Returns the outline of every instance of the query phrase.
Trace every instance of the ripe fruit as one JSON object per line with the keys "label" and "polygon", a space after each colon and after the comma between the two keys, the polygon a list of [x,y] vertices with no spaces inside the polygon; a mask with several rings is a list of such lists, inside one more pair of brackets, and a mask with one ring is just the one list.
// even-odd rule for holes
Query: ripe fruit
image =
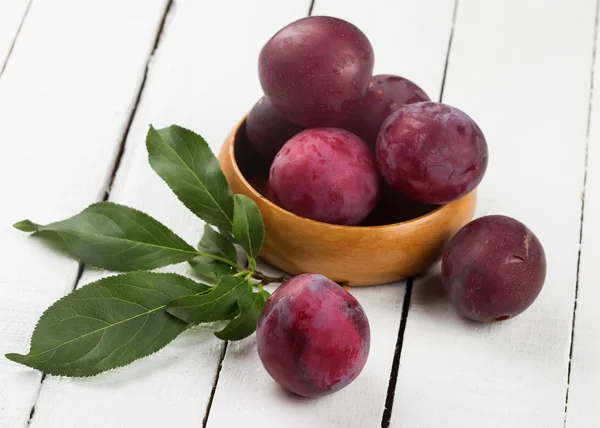
{"label": "ripe fruit", "polygon": [[380,195],[375,206],[367,218],[360,224],[363,226],[375,226],[386,225],[413,220],[430,213],[440,207],[436,205],[427,204],[411,199],[400,193],[390,188],[388,184],[383,181],[380,191]]}
{"label": "ripe fruit", "polygon": [[377,138],[376,155],[379,169],[384,178],[393,188],[418,201],[434,204],[444,204],[459,198],[473,190],[481,181],[487,167],[488,153],[486,140],[478,125],[467,115],[459,109],[438,102],[423,102],[406,105],[390,115],[383,124]]}
{"label": "ripe fruit", "polygon": [[366,217],[376,204],[380,187],[380,180],[373,154],[362,140],[350,132],[335,128],[311,128],[301,132],[288,141],[277,154],[270,169],[269,188],[272,199],[278,205],[291,212],[304,217],[323,222],[345,225],[355,225]]}
{"label": "ripe fruit", "polygon": [[498,215],[491,215],[476,219],[465,226],[453,237],[443,256],[442,265],[442,275],[443,283],[452,303],[461,314],[476,321],[500,321],[520,314],[532,304],[542,289],[546,273],[546,260],[543,248],[537,237],[524,225],[518,221],[509,217]]}
{"label": "ripe fruit", "polygon": [[270,164],[277,153],[286,141],[303,129],[302,127],[285,119],[273,106],[267,97],[262,97],[253,107],[249,113],[246,122],[246,130],[249,141],[264,160]]}
{"label": "ripe fruit", "polygon": [[356,113],[349,119],[345,121],[341,127],[354,133],[364,140],[368,145],[375,149],[377,136],[381,125],[390,114],[407,104],[427,101],[431,100],[422,89],[410,80],[398,76],[382,74],[374,76],[371,79],[366,93]]}
{"label": "ripe fruit", "polygon": [[261,50],[259,58],[259,79],[264,92],[283,116],[296,123],[306,127],[337,126],[354,113],[367,88],[373,70],[374,56],[372,47],[366,36],[355,26],[347,22],[336,18],[323,16],[314,16],[298,20],[287,25],[274,35]]}
{"label": "ripe fruit", "polygon": [[258,321],[257,332],[257,346],[260,359],[270,376],[287,390],[301,396],[316,397],[333,393],[349,385],[361,372],[366,362],[370,347],[370,329],[367,317],[358,301],[339,285],[324,276],[316,274],[303,274],[285,282],[275,291],[265,304]]}

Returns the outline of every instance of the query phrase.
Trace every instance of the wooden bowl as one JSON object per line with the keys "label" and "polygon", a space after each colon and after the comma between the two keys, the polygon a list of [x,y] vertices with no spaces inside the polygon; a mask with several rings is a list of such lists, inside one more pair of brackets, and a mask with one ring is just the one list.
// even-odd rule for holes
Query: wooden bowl
{"label": "wooden bowl", "polygon": [[267,188],[268,168],[252,150],[247,140],[244,117],[234,128],[223,144],[219,157],[221,166],[233,193],[241,193],[253,199],[261,211],[265,225],[265,240],[260,257],[276,267],[292,275],[304,273],[320,273],[335,281],[344,281],[352,285],[369,285],[389,283],[418,274],[439,259],[447,242],[459,229],[473,218],[476,202],[476,191],[446,205],[434,207],[428,213],[406,221],[376,226],[340,226],[320,222],[298,216],[276,205],[267,198]]}

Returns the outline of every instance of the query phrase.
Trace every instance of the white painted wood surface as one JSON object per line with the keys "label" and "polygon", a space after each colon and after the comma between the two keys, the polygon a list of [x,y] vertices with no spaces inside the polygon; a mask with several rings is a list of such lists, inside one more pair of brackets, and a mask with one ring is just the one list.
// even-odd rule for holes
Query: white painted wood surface
{"label": "white painted wood surface", "polygon": [[460,0],[443,101],[463,109],[479,123],[488,140],[490,152],[489,168],[481,185],[477,215],[497,213],[513,216],[530,227],[544,244],[548,263],[547,278],[543,291],[533,306],[515,319],[492,325],[482,325],[468,322],[458,316],[445,297],[438,278],[432,276],[415,281],[412,303],[408,316],[391,427],[468,427],[563,428],[566,386],[579,238],[579,226],[595,11],[594,0],[579,1],[508,0],[501,2],[483,2],[476,0]]}
{"label": "white painted wood surface", "polygon": [[[138,90],[164,5],[162,0],[147,1],[141,10],[136,0],[114,0],[95,3],[63,0],[34,1],[21,31],[18,44],[12,53],[9,65],[0,79],[0,122],[2,154],[0,173],[0,267],[0,354],[27,351],[32,330],[43,310],[71,289],[78,267],[77,262],[58,254],[10,226],[27,217],[43,223],[68,217],[98,199],[105,184]],[[25,426],[37,395],[41,377],[39,373],[0,358],[0,426],[10,428]]]}
{"label": "white painted wood surface", "polygon": [[[566,428],[584,428],[600,426],[600,290],[599,283],[600,261],[600,90],[600,57],[596,51],[594,72],[593,93],[588,140],[588,161],[582,235],[581,254],[578,284],[577,309],[574,327],[574,336],[566,424]],[[596,37],[596,50],[600,39],[597,32]]]}
{"label": "white painted wood surface", "polygon": [[1,74],[20,27],[26,12],[29,0],[0,0],[0,74]]}
{"label": "white painted wood surface", "polygon": [[[175,1],[149,70],[146,86],[126,143],[124,156],[111,192],[110,200],[129,205],[147,212],[168,226],[191,244],[196,244],[201,235],[204,223],[185,208],[149,166],[145,142],[145,137],[149,124],[159,127],[177,124],[190,128],[203,135],[216,153],[229,131],[261,96],[256,67],[259,50],[270,35],[287,23],[306,14],[309,7],[309,1],[296,2],[292,5],[275,0],[261,0],[250,2],[224,1],[211,3],[209,20],[205,2]],[[50,377],[44,381],[31,427],[96,427],[147,426],[202,427],[224,343],[210,333],[190,331],[185,333],[158,353],[125,368],[90,379],[71,379]],[[83,284],[102,274],[94,272],[84,275]],[[185,269],[185,264],[174,269]]]}
{"label": "white painted wood surface", "polygon": [[[443,99],[471,114],[484,130],[490,146],[490,166],[480,189],[478,215],[500,213],[514,216],[530,226],[544,244],[548,258],[548,280],[536,304],[516,319],[496,325],[478,325],[465,321],[451,308],[434,274],[415,281],[402,350],[390,426],[412,428],[467,427],[563,428],[577,263],[596,0],[509,0],[502,2],[460,0]],[[78,265],[9,227],[23,218],[44,222],[67,217],[101,197],[129,119],[168,0],[108,0],[102,1],[34,0],[5,72],[0,78],[0,126],[4,165],[0,172],[0,352],[26,351],[31,332],[42,310],[72,287]],[[32,427],[97,427],[164,426],[217,428],[238,425],[253,427],[380,427],[406,287],[400,284],[351,290],[367,310],[372,329],[372,348],[365,371],[348,389],[318,400],[295,399],[272,382],[259,362],[253,337],[227,347],[209,416],[205,419],[224,344],[206,332],[187,332],[157,354],[118,370],[89,379],[46,378],[40,390],[40,374],[0,358],[0,427],[24,427],[35,403]],[[159,127],[176,123],[201,132],[216,153],[231,128],[261,95],[256,69],[259,49],[277,29],[308,12],[310,0],[203,1],[175,0],[165,25],[127,141],[110,199],[147,211],[194,245],[204,224],[186,210],[148,166],[144,140],[149,123]],[[313,15],[334,15],[352,21],[368,35],[376,51],[375,73],[396,73],[412,79],[437,100],[442,84],[455,3],[449,0],[347,2],[340,0],[316,0]],[[595,310],[600,301],[594,267],[600,251],[600,146],[600,102],[596,92],[589,143],[588,174],[576,324],[566,428],[600,427],[600,322]],[[27,0],[0,0],[0,70],[28,5]],[[86,270],[80,285],[111,273]]]}
{"label": "white painted wood surface", "polygon": [[[225,357],[208,422],[208,428],[226,427],[232,416],[250,426],[323,427],[363,428],[380,426],[384,409],[400,321],[405,290],[404,282],[380,287],[356,288],[351,291],[364,308],[369,318],[372,337],[369,358],[360,376],[349,386],[338,393],[316,400],[306,400],[293,397],[281,390],[263,369],[257,354],[254,336],[239,343],[230,344]],[[312,15],[332,15],[348,20],[356,25],[368,35],[375,49],[376,73],[400,74],[412,77],[436,99],[441,86],[453,12],[452,3],[442,0],[390,3],[383,0],[371,1],[368,10],[389,10],[385,15],[379,15],[377,20],[365,12],[364,3],[338,0],[318,0]],[[385,49],[394,40],[408,39],[417,31],[427,32],[428,38],[413,39],[409,52],[419,57],[427,56],[430,61],[405,62],[395,49]],[[395,17],[402,17],[399,24]]]}

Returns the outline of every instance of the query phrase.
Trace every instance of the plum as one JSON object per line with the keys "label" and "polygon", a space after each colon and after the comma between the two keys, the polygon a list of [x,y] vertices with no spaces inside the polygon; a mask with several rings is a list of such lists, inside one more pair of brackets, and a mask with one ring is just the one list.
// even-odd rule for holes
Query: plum
{"label": "plum", "polygon": [[374,55],[371,44],[363,32],[349,22],[332,17],[322,16],[311,16],[294,21],[277,32],[263,47],[259,55],[259,80],[265,94],[285,118],[305,127],[337,126],[354,113],[364,95],[373,71]]}
{"label": "plum", "polygon": [[300,396],[317,397],[331,394],[347,386],[357,378],[366,363],[370,347],[370,328],[365,312],[357,300],[347,290],[321,274],[302,274],[283,283],[266,302],[258,320],[256,338],[259,357],[268,374],[285,389]]}
{"label": "plum", "polygon": [[430,213],[440,207],[438,206],[419,202],[409,198],[391,188],[387,183],[383,182],[381,187],[380,194],[378,201],[368,217],[359,224],[362,226],[377,226],[393,224],[412,220]]}
{"label": "plum", "polygon": [[339,126],[356,134],[374,149],[376,144],[377,136],[381,125],[390,114],[405,105],[419,102],[430,101],[429,97],[421,88],[411,81],[400,76],[382,74],[374,76],[371,79],[366,93],[356,113],[349,119]]}
{"label": "plum", "polygon": [[499,215],[488,215],[472,221],[463,227],[451,240],[443,255],[442,264],[442,281],[452,303],[463,316],[478,321],[499,321],[514,317],[526,310],[534,301],[541,291],[546,275],[546,259],[544,250],[539,240],[524,224],[510,217]]}
{"label": "plum", "polygon": [[354,225],[365,219],[377,202],[381,180],[378,173],[373,153],[361,139],[348,131],[336,128],[311,128],[300,132],[285,143],[275,158],[270,168],[269,183],[270,196],[275,203],[285,209],[300,216],[323,222],[344,225]]}
{"label": "plum", "polygon": [[256,151],[264,160],[270,164],[281,147],[293,136],[302,130],[302,127],[284,118],[273,106],[269,99],[263,96],[253,107],[249,113],[246,122],[246,130],[248,139]]}
{"label": "plum", "polygon": [[479,126],[464,112],[456,108],[442,103],[432,102],[421,102],[406,105],[390,115],[382,125],[377,138],[376,155],[379,169],[386,182],[398,191],[418,201],[431,204],[445,204],[461,197],[473,190],[481,181],[486,171],[488,160],[488,150],[486,140]]}

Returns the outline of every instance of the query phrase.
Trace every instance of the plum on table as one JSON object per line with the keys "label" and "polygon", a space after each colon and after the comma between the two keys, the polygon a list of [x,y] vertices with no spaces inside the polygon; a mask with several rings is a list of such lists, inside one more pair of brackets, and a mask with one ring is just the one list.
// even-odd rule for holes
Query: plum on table
{"label": "plum on table", "polygon": [[463,316],[478,321],[501,321],[518,315],[524,311],[535,301],[543,286],[546,274],[546,258],[544,250],[538,238],[524,224],[510,217],[499,215],[488,215],[472,221],[462,228],[451,240],[442,258],[442,282],[453,305]]}
{"label": "plum on table", "polygon": [[309,397],[317,397],[331,394],[347,386],[356,379],[364,367],[368,357],[370,346],[370,327],[363,309],[357,300],[347,291],[338,284],[322,275],[314,274],[303,274],[284,282],[271,296],[265,304],[258,321],[257,332],[257,346],[260,359],[268,374],[285,389],[298,395]]}

